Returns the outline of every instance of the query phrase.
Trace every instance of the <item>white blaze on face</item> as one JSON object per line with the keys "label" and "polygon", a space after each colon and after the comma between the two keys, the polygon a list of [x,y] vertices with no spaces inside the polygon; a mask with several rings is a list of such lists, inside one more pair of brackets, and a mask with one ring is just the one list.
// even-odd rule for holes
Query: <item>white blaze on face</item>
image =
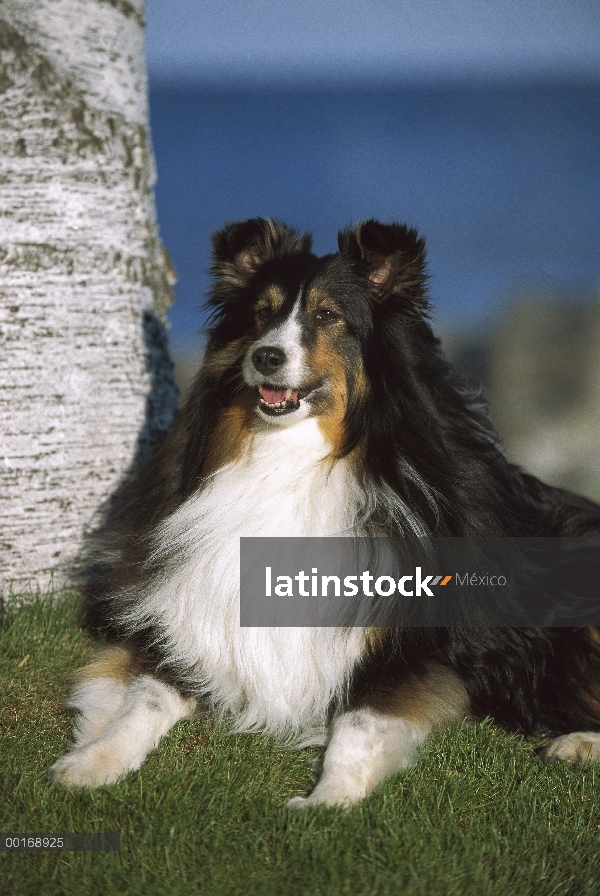
{"label": "white blaze on face", "polygon": [[[278,385],[291,388],[299,388],[306,380],[310,372],[306,364],[305,353],[301,343],[301,327],[298,319],[301,299],[299,295],[288,317],[278,326],[269,330],[258,340],[253,342],[246,353],[242,367],[242,371],[247,384],[251,386],[258,386],[267,382],[272,385]],[[286,358],[285,362],[273,376],[268,379],[255,368],[252,361],[252,356],[258,349],[267,347],[276,348],[282,351]]]}

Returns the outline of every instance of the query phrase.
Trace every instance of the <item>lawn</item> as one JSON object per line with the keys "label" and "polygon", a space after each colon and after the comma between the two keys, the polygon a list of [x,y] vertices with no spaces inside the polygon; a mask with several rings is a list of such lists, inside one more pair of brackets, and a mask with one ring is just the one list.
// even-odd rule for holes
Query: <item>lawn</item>
{"label": "lawn", "polygon": [[542,765],[530,743],[487,724],[463,726],[436,737],[418,767],[390,781],[363,804],[349,812],[322,808],[298,815],[284,809],[286,799],[309,788],[317,750],[282,751],[270,740],[253,735],[231,736],[224,725],[209,719],[186,720],[178,725],[142,767],[119,784],[90,791],[58,791],[47,783],[46,768],[70,743],[70,720],[62,705],[70,673],[93,649],[89,638],[77,629],[77,597],[69,595],[59,603],[46,596],[20,608],[10,604],[4,609],[0,628],[0,672],[4,697],[0,711],[2,774],[0,832],[120,832],[120,853],[0,853],[0,894],[149,896],[287,894],[390,894],[440,896],[550,896],[600,894],[600,766],[578,769]]}

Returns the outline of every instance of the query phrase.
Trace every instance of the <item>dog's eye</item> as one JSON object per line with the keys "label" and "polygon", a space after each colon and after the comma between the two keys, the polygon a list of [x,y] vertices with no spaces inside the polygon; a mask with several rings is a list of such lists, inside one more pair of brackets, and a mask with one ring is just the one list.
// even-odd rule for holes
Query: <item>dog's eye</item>
{"label": "dog's eye", "polygon": [[258,320],[263,321],[268,320],[271,314],[271,310],[268,306],[264,306],[256,310],[256,316]]}
{"label": "dog's eye", "polygon": [[325,308],[320,308],[316,315],[316,319],[321,321],[328,322],[337,319],[337,315],[329,309]]}

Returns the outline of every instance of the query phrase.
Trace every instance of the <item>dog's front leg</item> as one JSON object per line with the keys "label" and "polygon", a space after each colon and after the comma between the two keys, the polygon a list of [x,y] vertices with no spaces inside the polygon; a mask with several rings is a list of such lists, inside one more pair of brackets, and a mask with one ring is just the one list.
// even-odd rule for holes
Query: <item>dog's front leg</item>
{"label": "dog's front leg", "polygon": [[377,785],[393,774],[407,768],[415,762],[419,748],[425,741],[427,733],[422,727],[402,718],[396,718],[368,708],[344,712],[334,722],[324,758],[321,778],[309,797],[294,797],[287,805],[298,809],[312,804],[341,805],[347,806],[359,801],[369,794]]}
{"label": "dog's front leg", "polygon": [[[76,726],[76,739],[74,747],[51,767],[50,774],[55,783],[67,787],[97,786],[116,782],[128,772],[139,768],[148,754],[177,721],[192,714],[196,707],[196,699],[183,697],[176,689],[148,675],[140,675],[124,687],[109,678],[88,679],[78,687],[71,703],[82,714]],[[113,698],[118,685],[121,689],[118,701]]]}
{"label": "dog's front leg", "polygon": [[467,714],[469,701],[462,683],[450,670],[432,665],[424,676],[405,681],[391,689],[388,681],[379,694],[376,689],[371,690],[369,702],[340,714],[333,722],[323,761],[323,771],[317,785],[308,797],[295,797],[287,804],[294,808],[302,808],[315,804],[348,806],[361,800],[388,777],[411,766],[416,762],[420,749],[433,729],[459,720]]}

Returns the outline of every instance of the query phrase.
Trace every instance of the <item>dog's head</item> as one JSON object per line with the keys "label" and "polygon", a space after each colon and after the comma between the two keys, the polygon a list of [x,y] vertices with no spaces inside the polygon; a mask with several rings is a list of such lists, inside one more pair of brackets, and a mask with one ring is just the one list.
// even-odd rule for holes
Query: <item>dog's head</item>
{"label": "dog's head", "polygon": [[344,441],[350,412],[365,405],[375,385],[369,369],[378,363],[377,351],[383,346],[376,333],[391,318],[401,318],[407,325],[424,311],[424,241],[404,225],[385,225],[371,220],[339,234],[339,253],[319,258],[312,254],[310,234],[300,235],[279,222],[257,219],[228,225],[213,236],[213,274],[216,279],[211,302],[218,316],[213,333],[213,349],[238,354],[243,383],[254,397],[256,414],[264,423],[289,426],[311,415],[328,422],[334,442]]}

